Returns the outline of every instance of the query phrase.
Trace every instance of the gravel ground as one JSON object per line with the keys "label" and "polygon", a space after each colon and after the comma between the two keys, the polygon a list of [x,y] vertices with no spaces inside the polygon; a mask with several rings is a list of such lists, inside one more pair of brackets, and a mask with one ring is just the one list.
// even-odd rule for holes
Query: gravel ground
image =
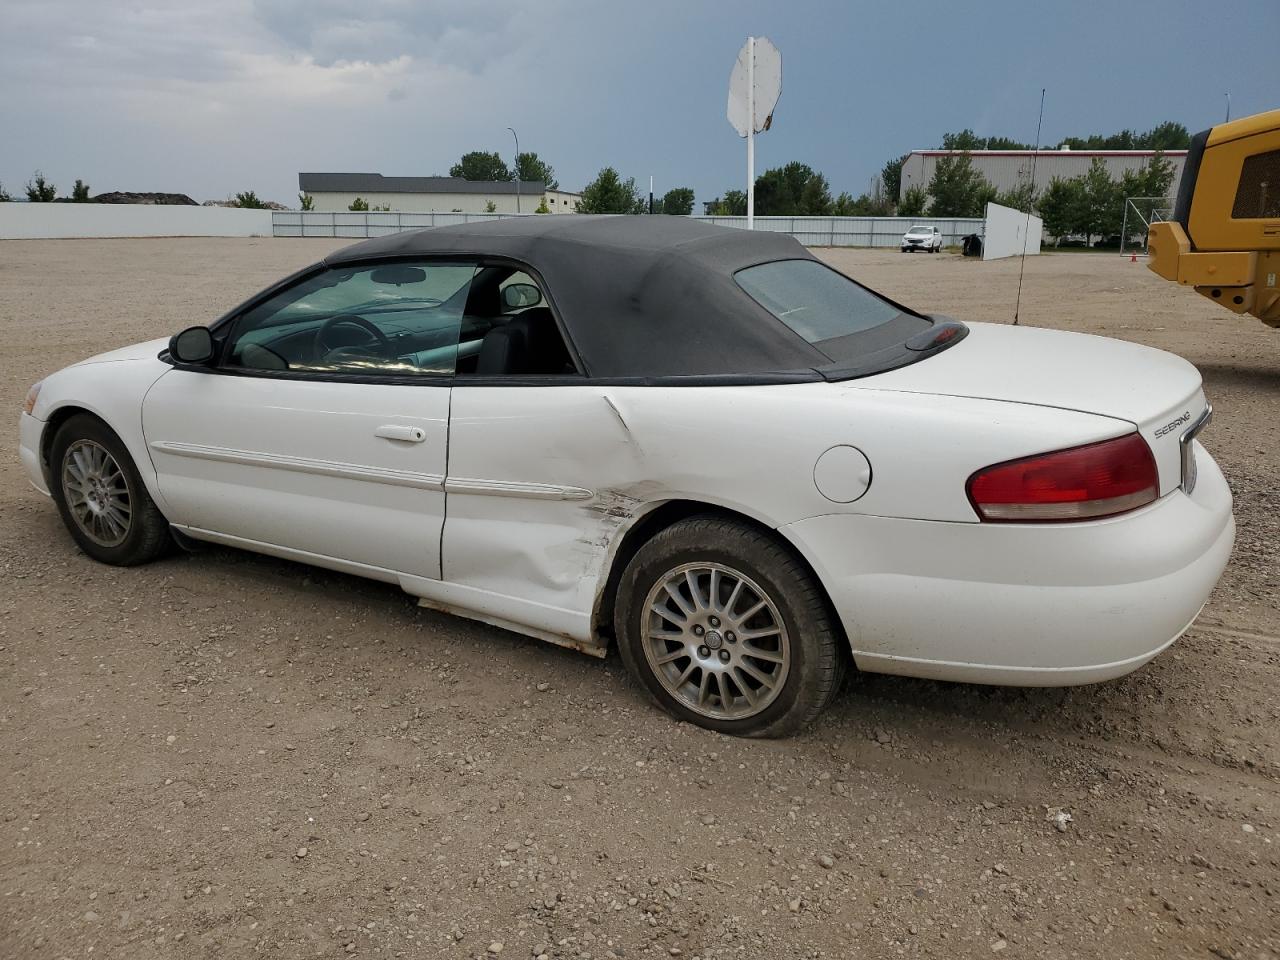
{"label": "gravel ground", "polygon": [[[125,571],[94,564],[73,548],[50,503],[29,488],[12,449],[0,466],[0,957],[574,957],[1177,957],[1280,957],[1280,683],[1277,492],[1280,333],[1236,317],[1116,256],[1058,254],[1027,261],[1022,322],[1114,335],[1175,350],[1199,364],[1218,413],[1204,440],[1225,468],[1237,497],[1238,549],[1198,625],[1170,652],[1125,680],[1070,690],[996,688],[858,676],[818,725],[791,742],[739,742],[667,720],[626,681],[616,656],[603,663],[482,625],[420,609],[392,587],[220,548]],[[83,356],[208,320],[258,288],[341,244],[326,240],[177,240],[0,242],[0,398],[14,412],[31,380]],[[837,266],[913,306],[970,319],[1011,319],[1018,266],[865,250],[824,253]]]}

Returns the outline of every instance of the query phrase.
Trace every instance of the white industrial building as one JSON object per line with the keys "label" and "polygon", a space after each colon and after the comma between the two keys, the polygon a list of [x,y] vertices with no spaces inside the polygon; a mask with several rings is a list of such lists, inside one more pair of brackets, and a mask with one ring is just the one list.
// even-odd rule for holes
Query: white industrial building
{"label": "white industrial building", "polygon": [[[1065,148],[1056,150],[976,150],[972,151],[918,150],[912,152],[903,163],[899,199],[905,197],[907,190],[916,187],[927,189],[940,158],[967,152],[976,168],[996,190],[1009,191],[1031,178],[1033,159],[1036,188],[1040,190],[1055,178],[1065,180],[1086,174],[1095,158],[1102,158],[1111,178],[1118,181],[1126,170],[1137,171],[1149,163],[1156,152],[1145,150],[1072,150]],[[1173,167],[1173,186],[1179,183],[1187,150],[1169,150],[1161,154]]]}
{"label": "white industrial building", "polygon": [[377,173],[299,173],[299,191],[312,198],[313,210],[323,212],[346,212],[358,197],[366,202],[370,209],[383,208],[398,212],[533,213],[544,200],[548,211],[553,214],[576,212],[581,194],[549,189],[540,181],[473,181],[451,177],[386,177]]}

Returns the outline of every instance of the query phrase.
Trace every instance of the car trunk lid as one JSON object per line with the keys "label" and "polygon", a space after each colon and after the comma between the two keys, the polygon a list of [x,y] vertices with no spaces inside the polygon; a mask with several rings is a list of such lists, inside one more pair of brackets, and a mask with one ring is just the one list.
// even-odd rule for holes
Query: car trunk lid
{"label": "car trunk lid", "polygon": [[[1177,488],[1183,480],[1182,437],[1200,418],[1206,407],[1201,376],[1192,364],[1170,353],[1125,341],[1063,331],[973,322],[968,336],[960,343],[924,361],[845,383],[849,389],[875,389],[983,399],[1067,409],[1109,417],[1136,426],[1151,448],[1159,470],[1161,496]],[[1053,438],[1047,438],[1044,451],[1028,451],[1028,455],[1053,449]]]}

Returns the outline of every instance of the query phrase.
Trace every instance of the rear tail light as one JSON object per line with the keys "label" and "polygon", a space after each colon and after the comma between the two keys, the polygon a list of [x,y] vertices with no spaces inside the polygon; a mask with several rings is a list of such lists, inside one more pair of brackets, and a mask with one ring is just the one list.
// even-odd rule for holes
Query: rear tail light
{"label": "rear tail light", "polygon": [[1151,451],[1141,435],[1134,433],[1114,439],[994,465],[972,474],[967,485],[968,497],[982,520],[1000,522],[1034,522],[1084,520],[1116,515],[1152,503],[1158,496],[1158,473]]}

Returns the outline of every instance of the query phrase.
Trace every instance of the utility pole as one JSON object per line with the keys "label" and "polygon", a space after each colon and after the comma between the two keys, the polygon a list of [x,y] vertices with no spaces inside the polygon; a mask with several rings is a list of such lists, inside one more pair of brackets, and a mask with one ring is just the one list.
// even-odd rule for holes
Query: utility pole
{"label": "utility pole", "polygon": [[515,143],[515,166],[516,198],[517,214],[521,213],[521,204],[520,200],[521,186],[521,177],[519,167],[519,158],[520,154],[519,147],[518,136],[514,128],[508,127],[507,129],[512,132]]}
{"label": "utility pole", "polygon": [[752,35],[748,40],[747,79],[747,222],[747,230],[754,230],[754,136],[755,114],[754,104],[755,84],[754,78],[755,58],[755,39]]}

